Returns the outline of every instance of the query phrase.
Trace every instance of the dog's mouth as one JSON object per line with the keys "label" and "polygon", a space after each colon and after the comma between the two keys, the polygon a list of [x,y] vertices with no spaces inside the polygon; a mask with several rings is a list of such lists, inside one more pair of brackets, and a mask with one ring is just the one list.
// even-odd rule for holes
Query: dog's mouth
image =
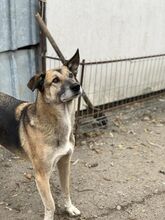
{"label": "dog's mouth", "polygon": [[72,92],[69,91],[67,94],[67,92],[63,93],[60,97],[61,102],[65,103],[71,101],[76,98],[82,95],[82,89],[80,88],[81,89],[77,92],[72,93]]}

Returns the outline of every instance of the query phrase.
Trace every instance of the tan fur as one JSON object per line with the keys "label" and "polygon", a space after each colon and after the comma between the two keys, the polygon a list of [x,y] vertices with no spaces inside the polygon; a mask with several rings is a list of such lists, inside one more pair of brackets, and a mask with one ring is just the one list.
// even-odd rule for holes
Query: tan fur
{"label": "tan fur", "polygon": [[[65,206],[70,215],[76,215],[80,214],[79,210],[73,206],[70,199],[69,188],[70,161],[74,148],[73,125],[74,117],[73,106],[73,102],[59,104],[59,98],[57,98],[59,90],[65,81],[68,77],[69,71],[66,67],[62,67],[61,72],[54,70],[50,70],[46,72],[44,84],[44,92],[38,93],[36,102],[32,104],[23,103],[17,107],[16,112],[16,117],[19,119],[22,111],[26,108],[26,115],[27,119],[21,121],[19,130],[20,134],[21,144],[31,161],[35,172],[36,178],[36,183],[43,202],[45,207],[45,220],[53,220],[54,213],[55,207],[54,201],[50,190],[49,179],[54,165],[57,164],[58,166],[61,183],[62,188],[65,195]],[[60,78],[60,81],[57,85],[51,82],[56,76]]]}
{"label": "tan fur", "polygon": [[16,109],[15,112],[15,116],[17,120],[21,120],[20,119],[23,109],[27,106],[31,104],[29,103],[24,103],[20,104]]}

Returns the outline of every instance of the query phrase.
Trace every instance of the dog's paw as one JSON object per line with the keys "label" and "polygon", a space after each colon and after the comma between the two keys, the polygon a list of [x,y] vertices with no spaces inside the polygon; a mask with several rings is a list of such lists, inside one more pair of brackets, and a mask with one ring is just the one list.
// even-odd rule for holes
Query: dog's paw
{"label": "dog's paw", "polygon": [[68,212],[69,216],[72,216],[70,217],[75,216],[79,216],[81,213],[75,206],[71,204],[69,207],[66,207],[66,211]]}
{"label": "dog's paw", "polygon": [[54,210],[45,210],[45,213],[44,220],[53,220],[54,218]]}

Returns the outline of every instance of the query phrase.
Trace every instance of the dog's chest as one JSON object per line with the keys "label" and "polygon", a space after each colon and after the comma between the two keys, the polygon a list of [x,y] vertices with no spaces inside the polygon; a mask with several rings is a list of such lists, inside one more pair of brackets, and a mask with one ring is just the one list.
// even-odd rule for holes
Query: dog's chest
{"label": "dog's chest", "polygon": [[68,154],[72,154],[74,149],[74,145],[73,144],[70,140],[71,133],[72,131],[72,127],[71,118],[66,114],[63,119],[63,121],[60,126],[58,137],[58,144],[53,152],[53,160],[55,165],[60,159],[62,157]]}
{"label": "dog's chest", "polygon": [[[50,145],[55,147],[56,148],[60,148],[62,146],[70,146],[70,142],[72,131],[72,122],[71,115],[68,109],[69,108],[65,108],[63,114],[56,123],[56,125],[54,129],[48,128],[46,129],[47,133],[45,136]],[[48,125],[49,127],[49,124]]]}
{"label": "dog's chest", "polygon": [[65,109],[65,113],[61,121],[61,131],[63,132],[60,132],[62,136],[61,138],[60,136],[61,141],[64,137],[68,143],[71,134],[72,128],[71,116],[69,111],[67,107]]}
{"label": "dog's chest", "polygon": [[63,156],[67,154],[71,154],[73,152],[74,146],[72,142],[70,140],[72,130],[72,126],[71,115],[68,108],[67,109],[66,107],[64,116],[61,121],[61,129],[59,131],[58,143],[59,143],[58,147],[54,154],[55,160],[56,162]]}

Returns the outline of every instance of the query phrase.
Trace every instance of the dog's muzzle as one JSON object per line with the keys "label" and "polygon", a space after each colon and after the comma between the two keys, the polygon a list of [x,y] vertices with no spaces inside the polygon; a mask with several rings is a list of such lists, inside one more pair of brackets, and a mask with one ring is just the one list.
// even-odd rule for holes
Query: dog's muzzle
{"label": "dog's muzzle", "polygon": [[65,90],[65,87],[61,95],[60,94],[60,99],[63,103],[64,102],[70,101],[82,94],[82,89],[79,83],[75,82],[73,83],[69,83],[71,84],[67,86]]}

